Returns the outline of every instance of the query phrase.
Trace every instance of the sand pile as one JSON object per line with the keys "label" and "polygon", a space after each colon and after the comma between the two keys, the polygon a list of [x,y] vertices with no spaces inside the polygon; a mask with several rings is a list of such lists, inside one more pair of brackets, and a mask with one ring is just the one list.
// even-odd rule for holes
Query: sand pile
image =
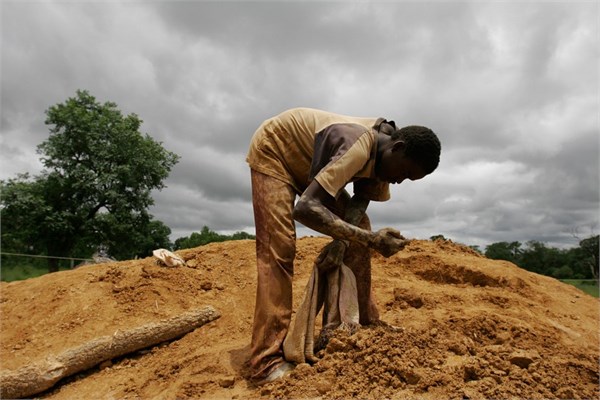
{"label": "sand pile", "polygon": [[[364,328],[350,337],[341,333],[332,339],[316,365],[300,364],[288,379],[256,389],[245,380],[244,362],[248,356],[256,283],[254,241],[236,241],[212,244],[179,252],[188,266],[170,269],[158,265],[153,258],[89,266],[19,282],[0,284],[1,337],[0,352],[1,371],[12,371],[98,338],[166,319],[206,306],[214,307],[222,316],[176,340],[127,354],[65,379],[38,397],[59,399],[88,398],[102,399],[175,398],[340,398],[345,397],[380,398],[599,398],[599,301],[554,279],[527,272],[507,262],[488,260],[468,248],[449,242],[414,241],[403,252],[387,259],[375,255],[373,261],[373,286],[385,325]],[[298,243],[294,303],[298,306],[315,257],[327,238],[301,238]]]}

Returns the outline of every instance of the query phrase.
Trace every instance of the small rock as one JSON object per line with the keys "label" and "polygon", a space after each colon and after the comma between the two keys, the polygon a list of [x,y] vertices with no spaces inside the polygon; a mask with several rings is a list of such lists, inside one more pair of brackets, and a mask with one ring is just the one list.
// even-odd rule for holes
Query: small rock
{"label": "small rock", "polygon": [[210,281],[206,281],[202,283],[201,282],[200,288],[203,290],[208,291],[212,289],[212,283]]}
{"label": "small rock", "polygon": [[320,394],[323,395],[329,392],[332,386],[331,382],[322,380],[320,381],[318,381],[315,385],[315,387]]}
{"label": "small rock", "polygon": [[575,397],[575,393],[572,388],[568,387],[562,387],[557,390],[556,394],[558,398],[563,399],[574,399]]}
{"label": "small rock", "polygon": [[102,370],[109,368],[113,366],[113,364],[111,360],[108,360],[103,362],[99,365],[99,369]]}
{"label": "small rock", "polygon": [[402,388],[402,382],[397,376],[393,376],[391,380],[390,385],[395,389],[399,389],[401,386]]}
{"label": "small rock", "polygon": [[226,377],[228,378],[223,378],[218,381],[219,385],[224,388],[228,388],[232,387],[235,383],[235,377]]}
{"label": "small rock", "polygon": [[191,259],[186,262],[186,264],[188,267],[192,267],[192,268],[197,266],[198,262],[196,259]]}
{"label": "small rock", "polygon": [[476,365],[467,365],[465,366],[464,367],[464,381],[466,382],[479,380],[480,378],[480,372]]}
{"label": "small rock", "polygon": [[503,344],[508,342],[511,340],[511,336],[510,333],[506,332],[501,332],[496,335],[495,342],[497,344]]}
{"label": "small rock", "polygon": [[119,286],[115,285],[112,287],[112,291],[115,293],[118,293],[124,290],[126,288],[123,286]]}
{"label": "small rock", "polygon": [[477,392],[470,388],[464,388],[463,391],[462,399],[465,400],[476,399],[479,397]]}
{"label": "small rock", "polygon": [[417,372],[413,371],[406,371],[401,374],[408,384],[413,385],[417,384],[421,379],[421,377]]}
{"label": "small rock", "polygon": [[535,360],[540,358],[539,354],[535,351],[517,351],[510,354],[509,360],[512,364],[524,369],[527,369],[531,363]]}
{"label": "small rock", "polygon": [[463,343],[457,342],[453,342],[455,343],[451,343],[448,347],[448,350],[457,355],[465,355],[468,351],[466,345]]}
{"label": "small rock", "polygon": [[327,346],[328,353],[329,352],[345,352],[349,350],[350,350],[350,346],[347,344],[336,338],[332,338],[329,342]]}

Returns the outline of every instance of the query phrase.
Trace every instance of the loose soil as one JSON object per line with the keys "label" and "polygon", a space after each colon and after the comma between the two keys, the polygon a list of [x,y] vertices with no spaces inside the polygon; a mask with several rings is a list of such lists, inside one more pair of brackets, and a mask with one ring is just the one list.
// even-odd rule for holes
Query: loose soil
{"label": "loose soil", "polygon": [[[352,336],[341,332],[332,338],[315,365],[301,364],[286,379],[256,388],[245,378],[256,288],[255,246],[253,241],[230,241],[177,252],[188,266],[173,268],[160,266],[154,258],[93,265],[17,282],[0,284],[1,337],[0,352],[1,370],[14,370],[100,337],[172,317],[210,304],[223,316],[175,340],[120,357],[60,381],[54,388],[35,396],[50,399],[196,399],[297,398],[496,399],[599,399],[599,301],[569,285],[521,269],[508,262],[487,259],[467,247],[447,241],[418,241],[413,241],[404,251],[387,259],[373,254],[373,286],[384,324],[364,327]],[[321,237],[299,238],[294,281],[294,306],[298,307],[316,255],[329,240]]]}

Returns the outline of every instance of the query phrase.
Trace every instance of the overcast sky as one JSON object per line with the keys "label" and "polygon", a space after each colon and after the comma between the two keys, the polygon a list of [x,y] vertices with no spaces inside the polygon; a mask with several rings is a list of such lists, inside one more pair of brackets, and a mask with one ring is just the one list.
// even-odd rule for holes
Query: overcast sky
{"label": "overcast sky", "polygon": [[[136,113],[143,120],[142,131],[182,157],[165,182],[167,187],[154,195],[153,215],[171,228],[173,240],[208,227],[219,232],[254,231],[249,174],[245,156],[252,135],[262,121],[286,109],[299,106],[319,108],[347,115],[390,118],[401,126],[416,124],[431,127],[443,143],[439,168],[425,179],[393,186],[391,201],[371,204],[368,211],[375,229],[392,226],[407,236],[426,239],[437,234],[471,245],[485,246],[493,242],[538,240],[552,246],[569,247],[577,244],[574,233],[583,238],[599,233],[599,97],[599,2],[509,2],[297,1],[293,2],[205,1],[1,1],[1,96],[0,179],[10,178],[21,172],[39,173],[42,168],[35,147],[49,136],[44,111],[74,95],[77,89],[87,89],[99,102],[114,101],[124,113]],[[299,226],[299,236],[317,233]]]}

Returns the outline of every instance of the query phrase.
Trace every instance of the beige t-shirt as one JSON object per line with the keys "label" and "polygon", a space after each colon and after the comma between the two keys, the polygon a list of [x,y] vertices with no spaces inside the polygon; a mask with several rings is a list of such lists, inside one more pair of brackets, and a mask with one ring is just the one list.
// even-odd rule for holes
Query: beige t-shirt
{"label": "beige t-shirt", "polygon": [[346,184],[354,181],[354,191],[371,200],[384,201],[389,199],[389,184],[376,179],[374,174],[375,158],[377,147],[376,133],[384,119],[351,117],[308,108],[293,108],[263,122],[253,136],[248,154],[247,161],[252,169],[289,183],[300,195],[314,178],[332,196],[337,197]]}

